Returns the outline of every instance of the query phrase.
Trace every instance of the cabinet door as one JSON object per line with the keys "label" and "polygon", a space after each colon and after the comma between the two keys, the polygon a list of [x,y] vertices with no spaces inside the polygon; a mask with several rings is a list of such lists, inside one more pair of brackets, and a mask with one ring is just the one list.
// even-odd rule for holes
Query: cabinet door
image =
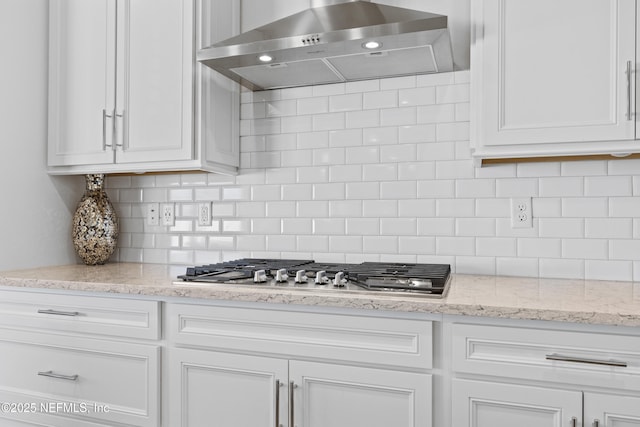
{"label": "cabinet door", "polygon": [[[196,67],[197,74],[196,85],[196,129],[203,160],[212,165],[220,164],[235,167],[239,167],[239,134],[240,92],[239,85],[225,76],[199,63]],[[197,45],[197,49],[201,49],[238,34],[239,28],[240,3],[236,0],[199,0],[199,27]]]}
{"label": "cabinet door", "polygon": [[291,361],[289,375],[294,387],[290,402],[293,407],[294,427],[351,427],[356,426],[379,427],[428,427],[432,425],[432,375],[336,365]]}
{"label": "cabinet door", "polygon": [[[170,398],[170,421],[168,425],[186,427],[232,426],[237,427],[276,427],[276,418],[280,416],[280,424],[286,425],[286,398],[287,364],[285,360],[184,349],[171,349],[169,388]],[[276,381],[280,381],[283,386],[276,390]]]}
{"label": "cabinet door", "polygon": [[117,149],[116,162],[120,163],[189,160],[193,154],[193,67],[194,61],[193,38],[193,0],[118,0],[118,61],[116,121],[117,142],[122,145]]}
{"label": "cabinet door", "polygon": [[113,123],[112,119],[115,99],[115,80],[116,0],[50,0],[49,108],[48,165],[53,166],[87,164],[108,164],[114,162],[114,154],[111,148]]}
{"label": "cabinet door", "polygon": [[635,137],[635,103],[633,71],[636,67],[635,52],[635,0],[528,0],[524,1],[490,0],[474,1],[474,16],[477,24],[472,67],[474,105],[478,107],[474,122],[477,146],[520,146],[534,143],[541,144],[586,141],[629,140]]}
{"label": "cabinet door", "polygon": [[547,389],[542,388],[477,381],[460,380],[456,379],[453,383],[452,404],[452,424],[457,427],[502,427],[525,426],[548,427],[573,427],[572,418],[576,418],[576,426],[582,426],[582,392]]}
{"label": "cabinet door", "polygon": [[[640,427],[640,398],[634,397],[609,395],[590,393],[584,393],[585,422],[586,426],[601,427]],[[598,420],[597,424],[594,422]]]}

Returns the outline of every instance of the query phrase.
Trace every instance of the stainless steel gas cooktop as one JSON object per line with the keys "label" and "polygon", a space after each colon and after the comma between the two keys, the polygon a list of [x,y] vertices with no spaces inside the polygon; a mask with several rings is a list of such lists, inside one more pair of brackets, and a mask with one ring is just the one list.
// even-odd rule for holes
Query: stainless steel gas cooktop
{"label": "stainless steel gas cooktop", "polygon": [[366,262],[358,264],[326,263],[317,263],[312,260],[264,259],[246,258],[237,260],[187,268],[186,273],[177,277],[186,282],[229,284],[240,286],[289,288],[312,290],[322,290],[338,292],[368,292],[384,293],[407,296],[421,296],[443,298],[448,290],[450,279],[450,264],[413,264]]}

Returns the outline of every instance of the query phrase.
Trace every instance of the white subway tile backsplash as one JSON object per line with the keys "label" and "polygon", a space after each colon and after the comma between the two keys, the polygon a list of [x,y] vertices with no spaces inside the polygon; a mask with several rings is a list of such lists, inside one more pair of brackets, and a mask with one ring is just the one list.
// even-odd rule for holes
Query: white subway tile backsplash
{"label": "white subway tile backsplash", "polygon": [[362,181],[395,181],[398,177],[398,165],[394,163],[384,164],[378,164],[362,165]]}
{"label": "white subway tile backsplash", "polygon": [[[319,218],[312,220],[313,234],[318,235],[344,235],[346,227],[344,219],[332,218]],[[303,250],[307,250],[305,247]]]}
{"label": "white subway tile backsplash", "polygon": [[297,115],[309,115],[327,113],[329,112],[329,97],[317,97],[315,98],[311,98],[301,99],[297,100]]}
{"label": "white subway tile backsplash", "polygon": [[415,236],[417,233],[417,220],[414,218],[380,218],[380,232],[382,235],[399,236]]}
{"label": "white subway tile backsplash", "polygon": [[424,255],[428,254],[430,255],[435,254],[436,244],[436,240],[434,237],[414,236],[400,236],[398,240],[398,249],[400,254],[420,254]]}
{"label": "white subway tile backsplash", "polygon": [[618,261],[596,260],[585,260],[585,279],[590,280],[602,280],[625,281],[631,281],[633,278],[633,265],[632,261]]}
{"label": "white subway tile backsplash", "polygon": [[398,99],[400,107],[415,106],[428,105],[436,103],[436,89],[433,87],[418,87],[420,88],[402,89],[398,91]]}
{"label": "white subway tile backsplash", "polygon": [[414,200],[408,199],[406,200],[399,200],[397,210],[399,217],[416,217],[419,219],[425,217],[434,217],[436,210],[436,200],[432,199],[416,199]]}
{"label": "white subway tile backsplash", "polygon": [[362,145],[363,141],[363,134],[362,129],[348,129],[350,130],[330,131],[329,134],[329,145],[332,147],[337,147],[358,146]]}
{"label": "white subway tile backsplash", "polygon": [[455,220],[452,218],[418,218],[417,223],[417,234],[421,236],[450,236],[455,235]]}
{"label": "white subway tile backsplash", "polygon": [[[459,121],[467,121],[469,120],[462,120],[458,119],[458,105],[462,110],[462,106],[466,106],[466,114],[468,117],[468,110],[469,104],[441,104],[437,105],[419,106],[417,109],[417,122],[421,124],[426,123],[432,124]],[[464,115],[464,112],[460,113]]]}
{"label": "white subway tile backsplash", "polygon": [[380,198],[380,184],[377,182],[357,182],[353,183],[347,183],[345,186],[346,191],[345,198],[351,200],[363,200],[365,199],[376,200]]}
{"label": "white subway tile backsplash", "polygon": [[367,128],[363,129],[363,144],[368,145],[376,145],[397,144],[399,140],[399,133],[397,127],[384,127],[380,128]]}
{"label": "white subway tile backsplash", "polygon": [[[539,162],[474,166],[471,158],[470,131],[470,71],[464,71],[259,92],[241,92],[241,169],[238,177],[209,173],[108,177],[107,186],[121,218],[121,239],[114,260],[151,263],[202,264],[244,257],[303,257],[330,262],[356,262],[371,261],[451,263],[457,273],[573,278],[640,279],[640,164],[639,159]],[[177,222],[174,226],[146,226],[146,204],[153,202],[174,202]],[[532,196],[533,228],[512,229],[510,198]],[[197,205],[211,200],[214,219],[209,227],[197,225]]]}
{"label": "white subway tile backsplash", "polygon": [[583,217],[608,217],[608,198],[562,198],[562,216],[569,217],[574,217],[578,218]]}
{"label": "white subway tile backsplash", "polygon": [[[550,237],[581,238],[585,236],[585,228],[583,219],[569,218],[542,218],[538,220],[539,228],[539,237]],[[533,215],[535,215],[535,211],[533,211]]]}
{"label": "white subway tile backsplash", "polygon": [[321,183],[319,184],[313,184],[313,200],[341,200],[345,199],[345,183]]}
{"label": "white subway tile backsplash", "polygon": [[370,235],[374,236],[380,234],[380,218],[346,218],[346,234],[349,236],[359,236]]}
{"label": "white subway tile backsplash", "polygon": [[541,258],[539,261],[539,276],[543,278],[554,278],[567,279],[572,278],[581,279],[585,278],[585,260],[555,259]]}
{"label": "white subway tile backsplash", "polygon": [[[408,125],[399,127],[398,142],[402,144],[413,143],[423,143],[434,142],[436,139],[436,129],[435,125]],[[428,159],[419,159],[423,161]]]}
{"label": "white subway tile backsplash", "polygon": [[380,82],[380,86],[381,90],[398,89],[408,88],[412,88],[416,87],[416,76],[407,76],[405,77],[400,77],[381,79]]}
{"label": "white subway tile backsplash", "polygon": [[630,218],[587,218],[585,221],[585,237],[599,239],[606,238],[610,239],[619,238],[634,238],[633,233],[633,220]]}
{"label": "white subway tile backsplash", "polygon": [[630,196],[633,194],[632,185],[632,178],[629,176],[604,176],[600,177],[585,177],[585,196],[591,197],[608,196]]}
{"label": "white subway tile backsplash", "polygon": [[419,180],[430,180],[435,179],[435,166],[434,162],[403,162],[398,165],[398,179],[403,181],[410,180],[414,181]]}
{"label": "white subway tile backsplash", "polygon": [[376,109],[374,110],[356,111],[346,112],[346,128],[369,128],[376,127],[380,126],[380,110]]}
{"label": "white subway tile backsplash", "polygon": [[538,277],[539,273],[539,262],[537,258],[524,258],[502,257],[496,257],[496,274],[502,276],[515,276],[534,277]]}
{"label": "white subway tile backsplash", "polygon": [[565,258],[593,259],[606,259],[608,256],[608,241],[604,239],[563,239],[562,244],[562,257]]}
{"label": "white subway tile backsplash", "polygon": [[417,182],[417,198],[447,198],[455,196],[455,180],[425,180]]}
{"label": "white subway tile backsplash", "polygon": [[363,109],[370,109],[393,108],[398,107],[398,91],[394,90],[384,91],[368,92],[363,94]]}
{"label": "white subway tile backsplash", "polygon": [[313,124],[312,119],[314,116],[309,115],[307,116],[299,116],[283,117],[282,119],[278,119],[281,123],[281,133],[305,133],[313,131]]}
{"label": "white subway tile backsplash", "polygon": [[363,95],[360,93],[355,93],[351,94],[329,96],[329,111],[334,112],[342,112],[347,111],[362,110],[363,106]]}
{"label": "white subway tile backsplash", "polygon": [[344,113],[340,112],[341,113],[334,113],[320,114],[312,116],[312,131],[319,131],[344,129],[346,124],[346,117]]}
{"label": "white subway tile backsplash", "polygon": [[438,104],[453,103],[458,103],[469,102],[470,94],[470,85],[465,83],[466,84],[443,85],[437,86],[436,95],[436,100]]}
{"label": "white subway tile backsplash", "polygon": [[640,217],[640,197],[610,197],[609,200],[609,213],[608,211],[610,217]]}
{"label": "white subway tile backsplash", "polygon": [[401,164],[407,162],[414,161],[416,158],[416,145],[412,144],[403,144],[401,145],[396,145],[392,146],[388,145],[382,146],[380,148],[380,161],[384,163],[394,163]]}
{"label": "white subway tile backsplash", "polygon": [[417,112],[416,107],[405,107],[401,108],[389,108],[380,110],[380,124],[383,126],[392,126],[413,125],[417,123]]}

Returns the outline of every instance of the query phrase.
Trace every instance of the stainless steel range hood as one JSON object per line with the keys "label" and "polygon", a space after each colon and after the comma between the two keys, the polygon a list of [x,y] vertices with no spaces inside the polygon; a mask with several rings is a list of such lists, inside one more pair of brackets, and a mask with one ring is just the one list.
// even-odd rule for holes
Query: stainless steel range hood
{"label": "stainless steel range hood", "polygon": [[441,72],[453,70],[453,60],[446,16],[384,5],[366,1],[314,0],[312,8],[226,40],[199,51],[197,57],[200,62],[238,82],[251,90],[260,90],[333,83],[388,77]]}

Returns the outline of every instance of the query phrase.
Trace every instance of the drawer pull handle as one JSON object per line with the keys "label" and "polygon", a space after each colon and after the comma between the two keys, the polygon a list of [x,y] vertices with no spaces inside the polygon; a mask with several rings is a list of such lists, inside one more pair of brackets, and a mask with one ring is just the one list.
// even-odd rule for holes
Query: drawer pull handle
{"label": "drawer pull handle", "polygon": [[571,427],[577,427],[577,419],[576,417],[572,417],[571,420]]}
{"label": "drawer pull handle", "polygon": [[546,355],[546,360],[561,361],[579,363],[600,365],[618,367],[626,367],[629,365],[625,362],[613,360],[604,360],[584,358],[575,357],[567,356],[556,354],[550,354]]}
{"label": "drawer pull handle", "polygon": [[600,423],[599,425],[599,421],[598,419],[594,419],[592,426],[595,427],[599,427]]}
{"label": "drawer pull handle", "polygon": [[51,309],[39,309],[36,313],[43,314],[57,315],[64,316],[78,316],[81,314],[78,312],[62,311]]}
{"label": "drawer pull handle", "polygon": [[40,376],[43,376],[53,378],[66,380],[71,381],[77,381],[78,377],[78,375],[69,375],[57,374],[52,371],[43,371],[36,373]]}

